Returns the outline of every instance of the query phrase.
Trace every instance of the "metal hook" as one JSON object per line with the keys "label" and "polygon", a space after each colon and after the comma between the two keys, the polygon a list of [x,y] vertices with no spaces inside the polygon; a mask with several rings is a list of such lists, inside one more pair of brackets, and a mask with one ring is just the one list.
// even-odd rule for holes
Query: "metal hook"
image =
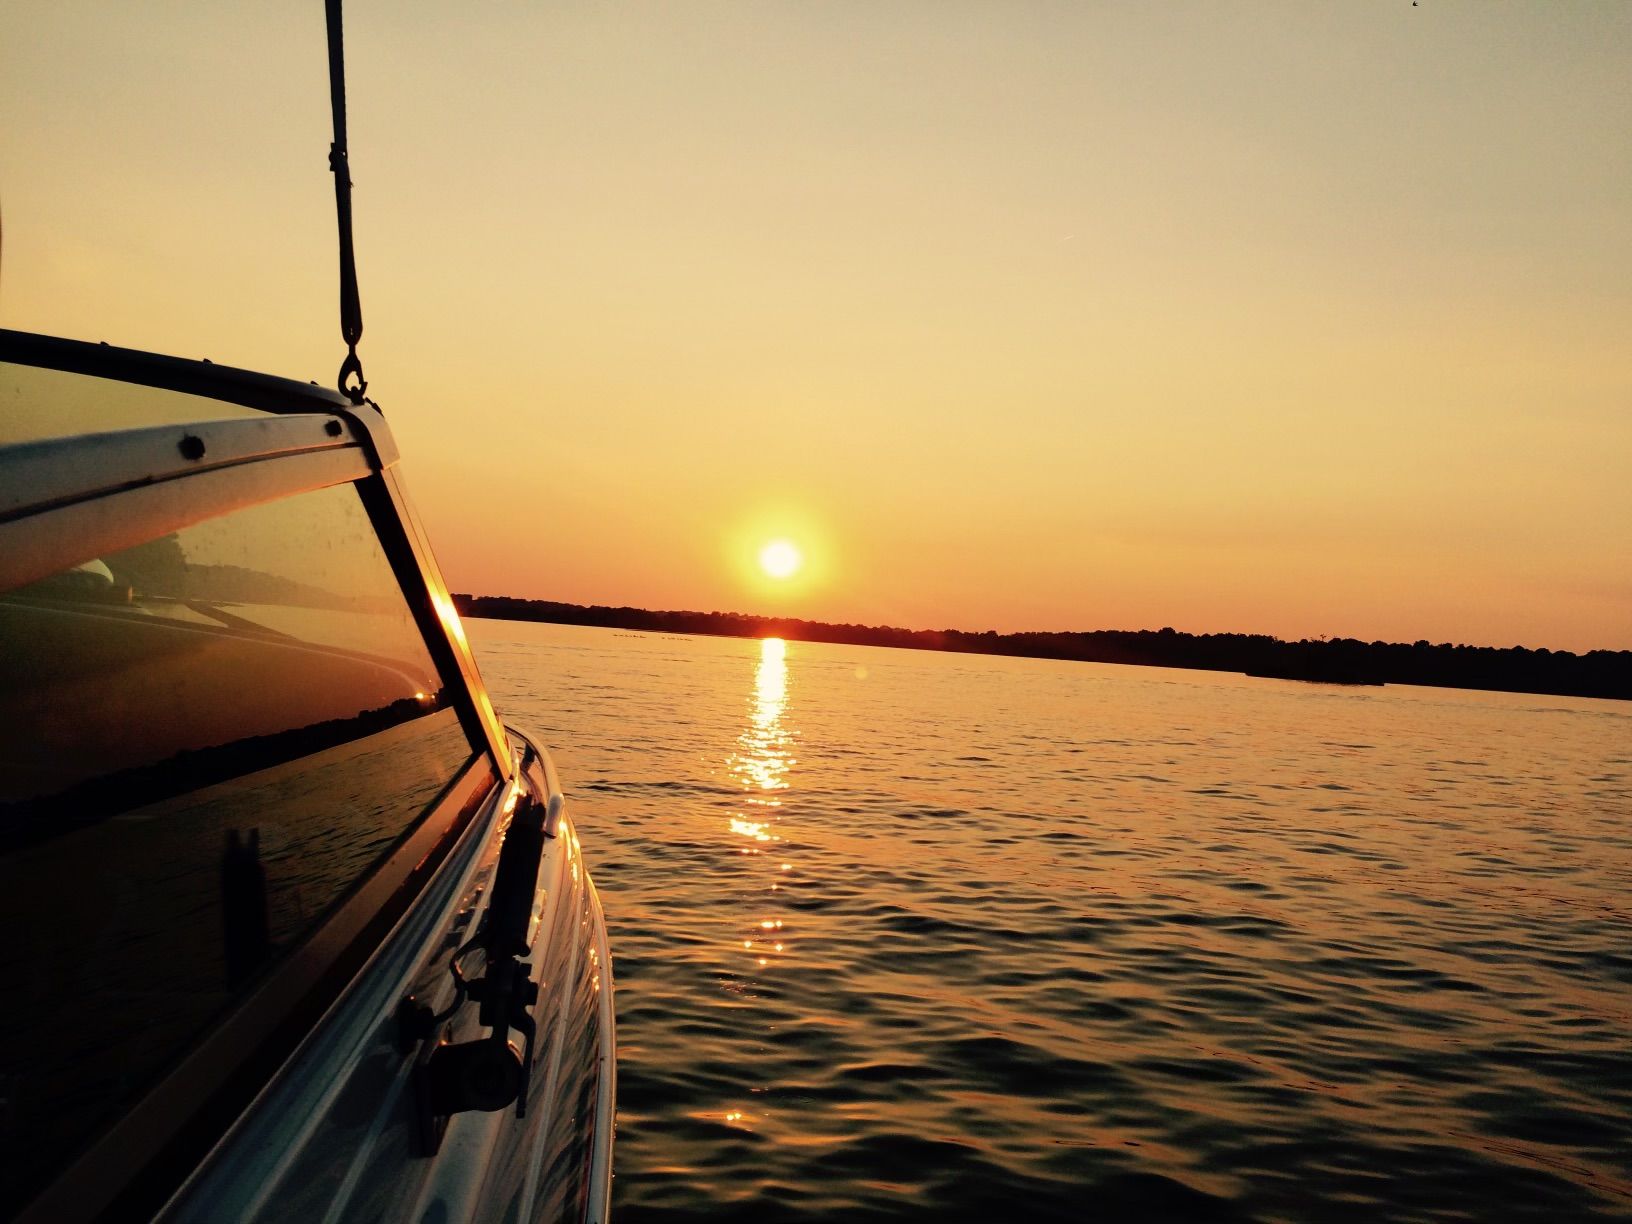
{"label": "metal hook", "polygon": [[[339,371],[338,388],[341,393],[348,398],[353,405],[361,406],[364,402],[364,394],[367,384],[363,376],[362,366],[354,345],[350,345]],[[356,386],[348,386],[348,377],[354,375],[356,379]]]}

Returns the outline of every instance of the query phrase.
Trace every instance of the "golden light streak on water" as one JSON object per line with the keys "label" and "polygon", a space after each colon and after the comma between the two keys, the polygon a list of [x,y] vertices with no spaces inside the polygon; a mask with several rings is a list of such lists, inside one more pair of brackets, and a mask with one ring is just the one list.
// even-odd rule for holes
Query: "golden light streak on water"
{"label": "golden light streak on water", "polygon": [[729,762],[732,773],[748,793],[744,801],[757,806],[778,806],[779,800],[767,793],[788,789],[787,775],[796,762],[790,751],[793,739],[783,720],[788,691],[788,673],[785,641],[769,637],[760,643],[760,657],[755,669],[754,690],[750,700],[749,721],[737,740],[738,749]]}
{"label": "golden light streak on water", "polygon": [[[769,637],[760,642],[745,724],[727,761],[728,771],[744,792],[740,802],[764,809],[780,808],[779,793],[791,789],[790,775],[797,762],[790,751],[796,737],[786,720],[789,686],[786,642]],[[756,844],[738,849],[741,855],[761,855],[760,845],[784,840],[774,830],[775,813],[765,811],[763,819],[753,819],[739,811],[728,814],[727,821],[731,833]],[[784,943],[774,941],[768,946],[743,938],[742,945],[758,969],[770,968],[774,954],[785,953]],[[773,916],[756,921],[761,931],[781,932],[784,920]],[[769,890],[776,891],[778,884],[772,883]],[[790,865],[782,864],[780,870],[787,871]]]}
{"label": "golden light streak on water", "polygon": [[767,824],[763,822],[752,821],[738,816],[732,816],[729,821],[732,831],[759,842],[772,842],[781,841],[780,837],[771,833]]}

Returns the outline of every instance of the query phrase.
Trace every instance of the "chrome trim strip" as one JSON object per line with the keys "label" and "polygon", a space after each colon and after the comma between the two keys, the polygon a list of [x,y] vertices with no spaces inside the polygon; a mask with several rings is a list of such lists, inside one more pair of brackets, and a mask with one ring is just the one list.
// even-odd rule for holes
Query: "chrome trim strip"
{"label": "chrome trim strip", "polygon": [[274,499],[359,479],[370,474],[363,452],[354,445],[239,463],[180,479],[170,479],[63,505],[0,524],[0,592],[39,580],[77,564],[135,545],[209,518]]}
{"label": "chrome trim strip", "polygon": [[612,1186],[613,1149],[615,1140],[616,1076],[617,1072],[613,966],[604,912],[598,891],[586,871],[585,880],[596,917],[594,925],[597,951],[602,974],[600,1049],[600,1060],[593,1142],[589,1176],[589,1192],[585,1215],[585,1224],[608,1224]]}

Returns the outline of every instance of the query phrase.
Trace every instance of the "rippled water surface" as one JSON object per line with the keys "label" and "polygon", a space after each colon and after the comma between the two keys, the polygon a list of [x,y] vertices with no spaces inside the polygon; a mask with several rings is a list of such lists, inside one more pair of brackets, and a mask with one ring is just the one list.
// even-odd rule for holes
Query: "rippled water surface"
{"label": "rippled water surface", "polygon": [[1199,673],[806,644],[700,639],[476,620],[468,626],[499,707],[552,745],[608,915],[617,976],[620,1046],[617,1220],[1566,1220],[1632,1216],[1632,710],[1620,703],[1406,688],[1347,689]]}

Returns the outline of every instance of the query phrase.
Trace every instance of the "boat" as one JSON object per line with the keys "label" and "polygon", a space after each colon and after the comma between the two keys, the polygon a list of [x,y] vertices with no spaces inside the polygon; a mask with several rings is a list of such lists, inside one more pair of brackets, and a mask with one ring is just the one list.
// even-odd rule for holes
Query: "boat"
{"label": "boat", "polygon": [[497,718],[403,482],[397,448],[380,413],[310,384],[97,345],[0,330],[0,886],[7,936],[0,966],[9,1041],[0,1060],[5,1206],[30,1220],[161,1214],[177,1219],[489,1218],[603,1220],[608,1206],[615,1080],[613,989],[604,918],[550,756],[534,735]]}
{"label": "boat", "polygon": [[497,716],[405,485],[398,448],[379,406],[365,398],[353,335],[338,390],[215,364],[0,329],[0,895],[6,931],[0,978],[8,1041],[0,1058],[0,1211],[15,1219],[605,1221],[611,1186],[616,1070],[612,967],[604,917],[551,756],[535,734]]}

